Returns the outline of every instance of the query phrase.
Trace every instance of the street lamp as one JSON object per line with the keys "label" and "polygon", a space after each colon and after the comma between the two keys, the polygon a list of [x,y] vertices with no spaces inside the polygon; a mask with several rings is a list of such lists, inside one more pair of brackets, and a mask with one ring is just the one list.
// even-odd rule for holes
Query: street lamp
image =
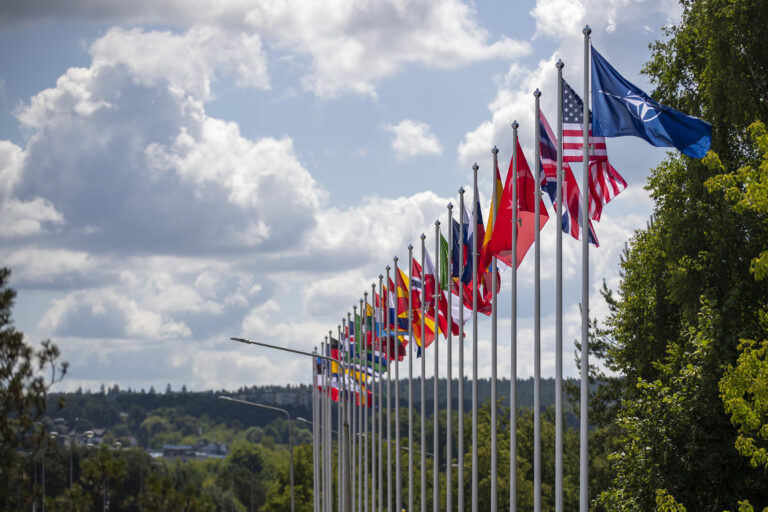
{"label": "street lamp", "polygon": [[261,404],[244,400],[235,399],[227,396],[220,396],[217,398],[224,400],[272,410],[284,413],[288,420],[289,446],[289,470],[290,488],[291,512],[295,512],[294,493],[294,476],[293,453],[292,424],[290,413],[284,409],[268,405]]}

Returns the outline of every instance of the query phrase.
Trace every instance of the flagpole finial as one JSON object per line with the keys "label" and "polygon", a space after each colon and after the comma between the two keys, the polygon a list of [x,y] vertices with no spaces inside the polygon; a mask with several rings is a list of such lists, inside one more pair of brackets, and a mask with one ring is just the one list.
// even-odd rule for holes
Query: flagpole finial
{"label": "flagpole finial", "polygon": [[397,264],[398,259],[397,255],[396,257],[395,255],[393,259],[396,265],[396,262]]}
{"label": "flagpole finial", "polygon": [[564,63],[559,59],[556,64],[556,68],[561,71],[564,66]]}
{"label": "flagpole finial", "polygon": [[472,167],[473,171],[477,172],[479,169],[479,167],[477,163],[475,163]]}
{"label": "flagpole finial", "polygon": [[591,29],[587,24],[582,31],[585,36],[589,36],[590,35],[592,30]]}
{"label": "flagpole finial", "polygon": [[459,192],[460,195],[462,195],[466,192],[465,191],[464,187],[460,187]]}
{"label": "flagpole finial", "polygon": [[388,264],[385,268],[386,271],[389,272],[391,268]]}
{"label": "flagpole finial", "polygon": [[420,236],[420,238],[423,242],[425,240],[426,236],[426,235],[422,233]]}
{"label": "flagpole finial", "polygon": [[409,244],[408,247],[409,252],[411,252],[413,249],[413,245],[411,244]]}
{"label": "flagpole finial", "polygon": [[453,207],[452,203],[448,202],[450,203],[447,206],[448,210],[450,211],[454,208]]}
{"label": "flagpole finial", "polygon": [[439,228],[440,224],[440,221],[438,220],[435,221],[435,226]]}
{"label": "flagpole finial", "polygon": [[366,302],[367,300],[368,292],[366,291],[364,291],[364,295]]}
{"label": "flagpole finial", "polygon": [[353,305],[353,313],[356,313],[357,309],[357,305]]}
{"label": "flagpole finial", "polygon": [[492,152],[495,156],[499,151],[498,149],[495,145],[492,150]]}
{"label": "flagpole finial", "polygon": [[533,95],[537,98],[539,98],[541,95],[541,93],[539,89],[538,88],[534,91]]}
{"label": "flagpole finial", "polygon": [[383,275],[381,274],[377,277],[379,277],[379,280],[382,280],[383,279]]}
{"label": "flagpole finial", "polygon": [[511,125],[512,129],[516,131],[519,127],[519,125],[517,121],[515,119]]}

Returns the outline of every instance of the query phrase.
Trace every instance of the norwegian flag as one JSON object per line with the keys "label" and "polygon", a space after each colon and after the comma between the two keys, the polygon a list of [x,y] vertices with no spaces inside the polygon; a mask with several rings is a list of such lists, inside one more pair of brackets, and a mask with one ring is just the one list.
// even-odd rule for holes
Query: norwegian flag
{"label": "norwegian flag", "polygon": [[[608,160],[605,138],[592,136],[591,127],[589,137],[589,144],[591,149],[589,159],[589,212],[590,218],[596,221],[600,220],[603,207],[627,187],[627,183],[619,173],[613,168]],[[563,162],[583,162],[583,103],[581,99],[569,85],[563,79]],[[590,112],[590,127],[592,113]]]}
{"label": "norwegian flag", "polygon": [[[557,182],[557,150],[556,139],[542,111],[540,114],[540,151],[541,157],[540,182],[548,193],[553,205],[556,206],[557,200],[556,186]],[[563,205],[562,230],[578,240],[580,236],[581,219],[580,196],[580,191],[575,178],[567,162],[563,163],[564,178],[562,183],[564,200]],[[589,241],[598,248],[599,242],[590,219],[589,224]]]}

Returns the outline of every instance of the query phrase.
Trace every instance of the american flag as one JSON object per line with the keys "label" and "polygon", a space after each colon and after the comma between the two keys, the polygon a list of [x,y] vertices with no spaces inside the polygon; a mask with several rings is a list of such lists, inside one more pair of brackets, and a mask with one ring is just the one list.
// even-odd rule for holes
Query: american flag
{"label": "american flag", "polygon": [[[583,162],[583,103],[581,99],[568,84],[564,79],[563,82],[563,162]],[[607,161],[606,143],[604,137],[593,137],[590,128],[589,137],[589,144],[591,148],[590,161]],[[591,124],[591,111],[590,113],[590,126]]]}

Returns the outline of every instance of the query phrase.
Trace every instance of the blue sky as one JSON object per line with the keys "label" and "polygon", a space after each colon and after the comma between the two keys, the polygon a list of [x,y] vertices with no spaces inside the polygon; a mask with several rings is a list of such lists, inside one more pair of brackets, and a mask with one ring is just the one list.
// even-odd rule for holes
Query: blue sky
{"label": "blue sky", "polygon": [[[464,3],[457,0],[405,1],[222,1],[55,2],[11,0],[0,5],[0,264],[13,268],[11,285],[19,291],[15,320],[32,342],[53,338],[72,367],[59,389],[96,388],[102,383],[138,388],[173,386],[200,389],[309,381],[310,362],[232,343],[228,337],[240,335],[310,351],[346,314],[395,255],[405,261],[408,243],[416,244],[422,231],[433,248],[433,220],[446,218],[446,203],[456,203],[459,186],[471,189],[471,164],[480,164],[480,193],[485,199],[490,191],[491,147],[498,146],[503,170],[511,156],[511,121],[518,120],[523,148],[532,160],[534,88],[542,90],[542,108],[554,123],[555,61],[565,61],[564,78],[581,91],[582,26],[593,27],[593,44],[630,80],[649,90],[650,84],[639,72],[649,55],[648,44],[662,36],[661,27],[678,21],[680,7],[671,0],[552,0]],[[606,314],[598,292],[603,279],[617,286],[619,254],[634,230],[644,226],[653,207],[643,188],[650,169],[667,154],[636,139],[609,140],[609,156],[631,186],[607,207],[596,229],[603,245],[591,254],[592,315]],[[554,230],[551,222],[542,232],[543,374],[554,374]],[[579,333],[580,244],[564,238],[566,375],[575,375],[571,341]],[[518,374],[532,374],[532,253],[520,267]],[[509,289],[507,272],[500,301],[500,359],[509,360]],[[490,320],[480,319],[481,375],[489,375]],[[509,375],[508,363],[500,365],[500,375]]]}

